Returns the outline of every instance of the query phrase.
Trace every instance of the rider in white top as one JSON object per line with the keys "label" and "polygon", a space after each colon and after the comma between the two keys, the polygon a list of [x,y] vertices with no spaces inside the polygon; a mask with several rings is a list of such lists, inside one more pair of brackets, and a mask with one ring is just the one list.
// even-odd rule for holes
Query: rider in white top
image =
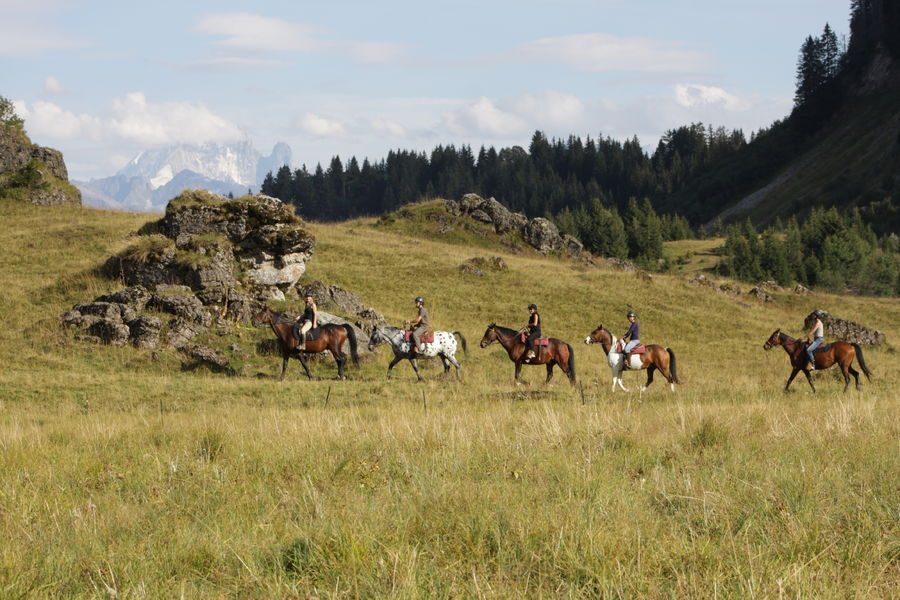
{"label": "rider in white top", "polygon": [[811,371],[816,369],[814,355],[814,351],[824,343],[824,326],[821,320],[818,312],[814,313],[815,319],[815,323],[807,334],[807,340],[813,337],[813,341],[808,345],[806,350],[809,361],[809,367]]}

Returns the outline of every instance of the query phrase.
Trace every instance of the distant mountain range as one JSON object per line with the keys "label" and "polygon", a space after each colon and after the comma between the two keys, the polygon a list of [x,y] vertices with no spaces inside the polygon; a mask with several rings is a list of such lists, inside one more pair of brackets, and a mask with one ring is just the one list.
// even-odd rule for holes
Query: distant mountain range
{"label": "distant mountain range", "polygon": [[162,212],[170,199],[187,189],[203,189],[222,194],[244,195],[249,189],[257,189],[268,172],[275,172],[282,166],[291,164],[292,150],[287,144],[280,142],[275,145],[270,155],[262,157],[248,140],[232,144],[175,145],[141,152],[113,176],[83,182],[73,181],[74,186],[81,190],[84,204],[93,207],[135,211]]}

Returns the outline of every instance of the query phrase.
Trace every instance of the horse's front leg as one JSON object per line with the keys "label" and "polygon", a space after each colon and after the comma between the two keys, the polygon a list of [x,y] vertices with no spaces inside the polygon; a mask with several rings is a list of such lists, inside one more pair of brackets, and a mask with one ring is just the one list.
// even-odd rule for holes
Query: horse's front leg
{"label": "horse's front leg", "polygon": [[394,358],[391,361],[388,367],[387,372],[387,377],[390,379],[393,368],[402,360],[402,356],[395,354]]}
{"label": "horse's front leg", "polygon": [[298,353],[298,358],[303,368],[309,381],[313,379],[308,365],[308,361],[303,352]]}
{"label": "horse's front leg", "polygon": [[803,371],[813,392],[816,393],[816,389],[813,383],[811,373],[808,369],[804,369]]}
{"label": "horse's front leg", "polygon": [[799,373],[800,369],[795,367],[794,367],[786,383],[784,390],[786,392],[788,391],[789,387],[796,376]]}

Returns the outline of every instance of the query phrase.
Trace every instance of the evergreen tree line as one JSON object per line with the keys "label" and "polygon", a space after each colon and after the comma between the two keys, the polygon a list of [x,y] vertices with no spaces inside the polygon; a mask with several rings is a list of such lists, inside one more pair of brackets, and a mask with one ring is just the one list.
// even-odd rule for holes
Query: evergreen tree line
{"label": "evergreen tree line", "polygon": [[723,259],[717,268],[721,274],[750,282],[773,279],[782,285],[790,285],[795,282],[841,292],[849,289],[858,293],[877,295],[900,295],[900,238],[895,234],[879,237],[863,221],[859,211],[855,210],[845,218],[836,208],[827,209],[815,208],[801,226],[793,217],[785,226],[777,222],[760,235],[749,220],[727,227]]}
{"label": "evergreen tree line", "polygon": [[376,162],[351,158],[346,164],[336,155],[325,170],[320,164],[311,172],[305,166],[293,171],[287,166],[267,175],[262,185],[262,192],[295,204],[300,214],[309,219],[328,221],[390,212],[407,203],[434,197],[456,198],[468,192],[495,197],[512,210],[523,212],[529,216],[554,216],[567,209],[571,212],[590,209],[595,198],[624,213],[630,198],[647,198],[654,202],[683,187],[690,179],[716,161],[737,151],[747,143],[742,130],[729,131],[697,123],[665,132],[652,156],[644,152],[637,137],[621,142],[608,137],[549,139],[540,131],[536,132],[527,151],[519,146],[499,149],[481,147],[476,156],[469,146],[438,146],[429,153],[399,150],[389,152],[386,159]]}
{"label": "evergreen tree line", "polygon": [[693,238],[694,234],[686,218],[676,215],[658,215],[648,199],[639,202],[634,198],[630,198],[623,218],[615,206],[607,206],[598,197],[587,206],[582,206],[572,210],[565,208],[557,215],[556,221],[561,231],[579,238],[588,250],[597,255],[632,260],[655,269],[663,258],[663,241]]}
{"label": "evergreen tree line", "polygon": [[830,82],[834,81],[840,73],[846,57],[846,44],[839,41],[837,36],[833,29],[826,22],[822,35],[818,37],[808,36],[802,45],[797,67],[795,101],[795,106],[802,106],[818,93]]}

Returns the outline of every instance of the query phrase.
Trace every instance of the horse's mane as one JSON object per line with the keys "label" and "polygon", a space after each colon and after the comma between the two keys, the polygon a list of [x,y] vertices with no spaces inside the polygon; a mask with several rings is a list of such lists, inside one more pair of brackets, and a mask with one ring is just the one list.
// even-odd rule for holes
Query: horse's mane
{"label": "horse's mane", "polygon": [[495,324],[492,324],[492,327],[498,330],[502,333],[506,335],[514,335],[518,333],[518,330],[513,329]]}

